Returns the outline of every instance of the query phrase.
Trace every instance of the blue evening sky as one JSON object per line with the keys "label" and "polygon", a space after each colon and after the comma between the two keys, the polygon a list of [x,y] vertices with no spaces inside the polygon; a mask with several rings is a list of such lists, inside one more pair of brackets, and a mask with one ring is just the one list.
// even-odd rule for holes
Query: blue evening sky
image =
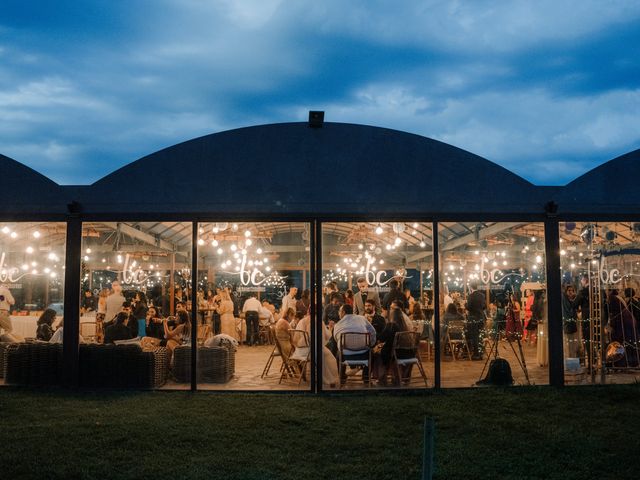
{"label": "blue evening sky", "polygon": [[640,147],[640,1],[563,0],[511,1],[407,1],[147,0],[2,0],[0,7],[0,151],[63,184],[89,184],[129,162],[160,149],[202,135],[248,125],[306,120],[309,109],[325,110],[325,121],[360,123],[403,130],[444,141],[492,160],[539,185],[562,185],[603,162]]}

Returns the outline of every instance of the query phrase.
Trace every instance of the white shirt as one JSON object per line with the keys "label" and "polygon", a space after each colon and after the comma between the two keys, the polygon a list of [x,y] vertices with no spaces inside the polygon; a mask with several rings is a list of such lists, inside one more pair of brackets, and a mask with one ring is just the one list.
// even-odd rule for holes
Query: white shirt
{"label": "white shirt", "polygon": [[269,325],[275,323],[275,321],[273,315],[270,310],[261,305],[260,307],[259,314],[259,323],[264,326]]}
{"label": "white shirt", "polygon": [[288,309],[292,309],[296,312],[296,305],[297,301],[295,297],[288,294],[283,298],[282,303],[281,311],[283,314],[287,312]]}
{"label": "white shirt", "polygon": [[5,285],[0,285],[0,296],[4,296],[4,299],[0,300],[0,310],[5,310],[9,311],[11,306],[16,302],[10,291]]}
{"label": "white shirt", "polygon": [[340,321],[336,323],[333,329],[333,335],[338,345],[340,345],[340,338],[342,334],[347,332],[358,333],[370,333],[370,347],[374,346],[376,342],[376,333],[374,328],[372,325],[364,316],[352,314],[347,314]]}
{"label": "white shirt", "polygon": [[259,312],[262,307],[261,303],[258,299],[254,297],[250,297],[244,303],[242,311],[245,312],[251,311],[255,312]]}

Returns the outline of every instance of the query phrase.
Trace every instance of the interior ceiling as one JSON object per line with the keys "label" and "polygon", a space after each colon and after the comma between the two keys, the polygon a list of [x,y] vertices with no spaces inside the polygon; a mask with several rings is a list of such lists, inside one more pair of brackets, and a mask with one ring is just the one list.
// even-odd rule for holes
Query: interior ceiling
{"label": "interior ceiling", "polygon": [[[188,222],[145,222],[141,223],[85,222],[83,226],[83,248],[89,246],[97,252],[125,252],[133,254],[163,256],[175,252],[184,259],[190,257],[191,249],[192,223]],[[407,262],[418,262],[431,256],[432,242],[431,223],[415,222],[328,222],[322,224],[323,240],[326,253],[339,255],[357,251],[361,246],[393,244],[397,236],[402,240],[401,246],[392,251],[382,251],[387,256],[403,256]],[[542,240],[544,232],[543,223],[439,222],[439,248],[444,254],[474,250],[510,249],[517,252],[516,246],[525,245],[532,236]],[[298,252],[308,250],[309,242],[309,223],[301,222],[230,222],[226,223],[203,223],[199,225],[199,236],[207,246],[214,238],[220,241],[230,241],[242,239],[245,230],[250,230],[253,239],[267,252],[271,249],[275,252]],[[617,248],[628,244],[640,245],[640,224],[627,222],[593,223],[593,246],[598,247]],[[2,224],[18,234],[16,241],[29,237],[37,229],[42,235],[42,241],[52,245],[64,245],[66,230],[65,223],[32,223],[17,222]],[[589,233],[586,223],[560,222],[560,236],[563,244],[586,248]],[[382,227],[382,233],[376,234],[376,227]]]}

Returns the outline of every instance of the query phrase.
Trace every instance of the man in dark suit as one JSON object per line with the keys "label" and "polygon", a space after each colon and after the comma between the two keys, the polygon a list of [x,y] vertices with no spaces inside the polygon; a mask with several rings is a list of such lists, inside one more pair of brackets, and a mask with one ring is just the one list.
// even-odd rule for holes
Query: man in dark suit
{"label": "man in dark suit", "polygon": [[354,314],[359,315],[365,315],[365,304],[368,299],[375,301],[375,314],[381,314],[381,306],[379,297],[377,291],[369,287],[365,277],[359,277],[357,280],[357,285],[359,290],[354,297]]}

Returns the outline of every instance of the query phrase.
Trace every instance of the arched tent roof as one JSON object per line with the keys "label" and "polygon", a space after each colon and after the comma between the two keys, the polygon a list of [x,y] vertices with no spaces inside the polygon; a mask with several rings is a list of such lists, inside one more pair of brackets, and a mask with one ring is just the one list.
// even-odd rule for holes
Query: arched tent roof
{"label": "arched tent roof", "polygon": [[605,214],[609,215],[640,214],[640,149],[633,151],[613,159],[593,169],[574,180],[560,190],[557,197],[560,213],[565,214],[571,213],[584,214]]}
{"label": "arched tent roof", "polygon": [[2,181],[2,198],[1,203],[5,210],[5,214],[13,215],[62,214],[66,213],[66,203],[64,199],[63,188],[48,178],[23,164],[0,153],[0,177]]}
{"label": "arched tent roof", "polygon": [[539,189],[515,174],[483,158],[447,144],[420,136],[382,128],[350,124],[326,123],[320,128],[310,128],[307,123],[286,123],[243,128],[205,136],[170,147],[142,158],[116,171],[77,193],[84,212],[188,213],[239,214],[389,214],[470,213],[492,214],[544,212]]}

